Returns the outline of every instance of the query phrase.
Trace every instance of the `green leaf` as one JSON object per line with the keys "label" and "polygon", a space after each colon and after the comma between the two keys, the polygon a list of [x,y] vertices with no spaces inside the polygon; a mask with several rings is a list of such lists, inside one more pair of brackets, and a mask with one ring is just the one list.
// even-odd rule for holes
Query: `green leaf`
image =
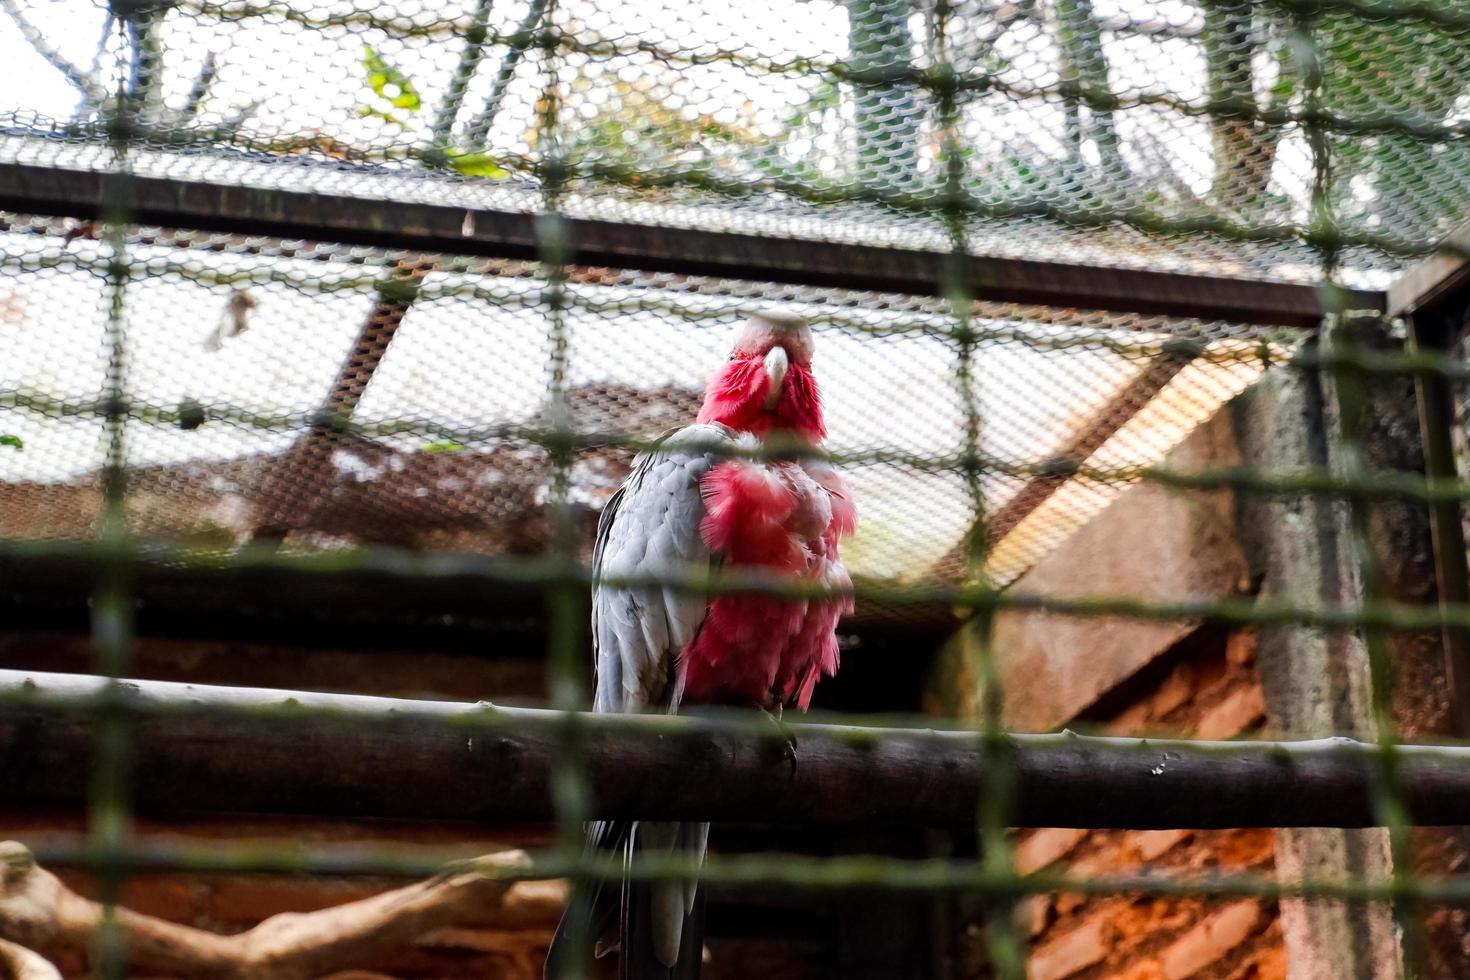
{"label": "green leaf", "polygon": [[364,44],[363,65],[367,75],[367,83],[374,93],[390,102],[394,106],[411,112],[421,108],[421,99],[410,78],[398,70],[388,62],[370,45]]}
{"label": "green leaf", "polygon": [[510,176],[510,172],[501,166],[485,153],[460,151],[451,149],[445,152],[450,166],[461,174],[499,180]]}
{"label": "green leaf", "polygon": [[405,128],[403,122],[391,113],[369,106],[358,106],[356,111],[358,116],[362,118],[377,118],[393,125]]}
{"label": "green leaf", "polygon": [[453,441],[440,441],[430,443],[424,446],[421,451],[425,453],[457,453],[464,450],[464,445]]}
{"label": "green leaf", "polygon": [[0,446],[6,446],[11,447],[18,451],[23,451],[24,445],[20,437],[10,434],[0,434]]}

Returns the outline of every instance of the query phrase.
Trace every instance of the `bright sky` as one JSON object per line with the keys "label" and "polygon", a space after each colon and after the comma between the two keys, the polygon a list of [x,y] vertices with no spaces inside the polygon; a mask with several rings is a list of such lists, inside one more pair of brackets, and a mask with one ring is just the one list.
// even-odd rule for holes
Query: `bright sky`
{"label": "bright sky", "polygon": [[[366,289],[322,290],[319,285],[364,274],[348,263],[137,249],[131,258],[160,264],[127,290],[130,396],[169,409],[188,399],[266,413],[309,411],[319,403],[372,301]],[[200,119],[217,123],[254,104],[250,125],[264,134],[326,134],[359,146],[425,141],[459,55],[459,42],[440,38],[393,39],[378,30],[311,29],[274,15],[219,24],[175,11],[166,19],[166,99],[181,106],[207,51],[216,51],[218,74]],[[361,422],[415,418],[464,427],[525,420],[545,398],[547,325],[533,305],[537,281],[435,275],[406,320],[358,410]],[[964,418],[951,345],[921,331],[880,341],[829,323],[820,333],[818,360],[835,450],[890,448],[936,455],[959,450]],[[768,61],[845,58],[846,12],[827,0],[727,3],[717,0],[575,0],[560,9],[582,40],[648,44],[698,57],[722,50]],[[620,287],[579,287],[572,315],[571,384],[609,379],[641,386],[698,386],[723,357],[736,315],[761,303],[703,296],[661,296],[669,310],[627,301],[649,294]],[[1009,342],[982,347],[975,373],[987,451],[1004,458],[1034,461],[1051,454],[1138,366],[1095,347],[1055,352]],[[93,272],[64,265],[0,282],[0,390],[77,400],[97,397],[103,386],[105,297]],[[751,72],[728,63],[663,65],[635,53],[588,65],[570,58],[567,72],[583,74],[566,111],[594,115],[613,78],[644,83],[696,114],[770,135],[816,83],[808,76]],[[871,466],[854,474],[866,524],[853,563],[868,574],[915,573],[950,548],[971,521],[968,499],[960,479]],[[539,195],[506,182],[475,181],[455,186],[391,177],[367,185],[340,171],[236,162],[226,169],[156,153],[136,156],[139,170],[279,185],[339,186],[400,197],[536,207]],[[1255,367],[1190,369],[1103,451],[1107,466],[1151,462],[1256,375]],[[0,450],[0,480],[55,480],[97,469],[103,457],[98,423],[0,410],[0,430],[23,437],[25,452]],[[134,423],[129,429],[129,459],[136,464],[224,458],[285,447],[295,434],[212,425],[196,431]],[[965,121],[980,167],[1019,147],[1044,156],[1059,153],[1063,120],[1055,106],[988,98]],[[1204,66],[1190,42],[1118,37],[1106,47],[1115,86],[1199,96]],[[26,84],[0,87],[0,109],[69,119],[78,92],[0,15],[0,63]],[[1119,125],[1129,145],[1165,144],[1175,171],[1198,194],[1209,189],[1209,136],[1200,124],[1148,110],[1125,114]],[[849,238],[871,238],[875,228],[755,209],[675,208],[665,204],[625,206],[630,215]],[[75,65],[93,64],[106,7],[75,0],[3,0],[19,3],[27,18]],[[1112,494],[1078,486],[1059,493],[995,559],[998,577],[1025,566],[1048,539],[1065,533],[1104,505]],[[424,102],[419,112],[397,112],[403,127],[352,111],[374,101],[362,64],[364,39],[413,82]],[[497,152],[526,152],[538,80],[527,58],[488,141]],[[245,333],[212,352],[203,343],[224,314],[229,287],[199,282],[201,273],[250,275],[256,306]],[[1008,33],[997,49],[1018,77],[1038,86],[1054,81],[1056,56],[1037,27]],[[844,122],[839,113],[818,122],[801,148],[821,165],[834,166],[843,150]],[[90,153],[0,137],[0,159],[46,158],[68,162]],[[1282,193],[1301,200],[1306,157],[1288,141],[1274,170]],[[1097,13],[1145,15],[1187,25],[1195,15],[1188,4],[1123,2]],[[420,23],[471,12],[473,1],[400,4],[398,17]],[[61,241],[0,234],[8,268],[15,269]],[[948,325],[943,314],[841,313],[873,324]],[[291,3],[313,15],[391,11],[391,3]],[[525,1],[494,3],[490,28],[512,31],[525,14]],[[487,58],[464,99],[471,108],[484,102],[496,56]],[[922,242],[937,231],[891,226],[890,239]],[[1008,233],[995,246],[1020,253],[1039,246]],[[67,248],[79,260],[96,256],[96,245],[80,240]],[[822,324],[834,311],[811,304],[798,309]],[[573,200],[569,207],[606,211],[606,200]],[[614,302],[634,307],[615,316],[599,312]],[[1168,258],[1152,254],[1131,259],[1156,266]],[[1014,481],[991,481],[998,498]],[[405,436],[404,449],[430,440]]]}

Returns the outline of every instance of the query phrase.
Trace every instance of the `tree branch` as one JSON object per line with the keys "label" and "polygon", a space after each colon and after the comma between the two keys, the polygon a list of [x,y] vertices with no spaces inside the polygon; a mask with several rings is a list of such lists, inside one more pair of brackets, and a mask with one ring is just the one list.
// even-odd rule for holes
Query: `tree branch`
{"label": "tree branch", "polygon": [[0,976],[7,977],[11,980],[61,980],[61,974],[58,969],[38,954],[22,946],[0,939]]}
{"label": "tree branch", "polygon": [[480,112],[472,120],[465,136],[468,149],[481,150],[489,136],[491,128],[501,108],[506,92],[525,53],[537,40],[533,33],[540,27],[548,5],[548,0],[530,0],[526,15],[514,34],[507,41],[508,46],[492,83],[491,89]]}
{"label": "tree branch", "polygon": [[[441,928],[495,920],[552,922],[565,901],[565,889],[559,882],[509,883],[472,872],[441,877],[313,913],[275,915],[240,935],[220,935],[119,908],[115,915],[133,965],[190,976],[292,980],[319,977],[342,970]],[[35,946],[87,949],[105,914],[102,906],[71,891],[52,874],[39,866],[25,846],[12,841],[0,845],[0,935]],[[0,944],[0,962],[9,965],[14,977],[33,980],[60,975],[36,971],[50,966],[22,946]],[[528,861],[523,851],[509,851],[479,859],[508,870]]]}
{"label": "tree branch", "polygon": [[16,25],[22,36],[39,55],[65,76],[90,104],[99,104],[106,99],[106,92],[96,80],[73,64],[58,51],[47,43],[43,33],[27,20],[15,0],[0,0],[0,6]]}
{"label": "tree branch", "polygon": [[444,152],[450,145],[453,128],[460,112],[465,94],[483,56],[486,42],[486,29],[492,0],[478,0],[470,22],[465,31],[465,45],[432,128],[432,149]]}

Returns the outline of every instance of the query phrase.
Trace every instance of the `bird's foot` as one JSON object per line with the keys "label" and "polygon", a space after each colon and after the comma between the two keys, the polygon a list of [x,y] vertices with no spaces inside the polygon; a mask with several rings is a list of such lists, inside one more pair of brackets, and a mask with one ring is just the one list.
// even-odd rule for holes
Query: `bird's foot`
{"label": "bird's foot", "polygon": [[782,755],[787,760],[790,770],[790,775],[794,778],[797,768],[797,750],[798,742],[796,736],[786,728],[782,722],[783,706],[777,702],[774,711],[762,704],[756,705],[762,713],[777,730],[782,737]]}

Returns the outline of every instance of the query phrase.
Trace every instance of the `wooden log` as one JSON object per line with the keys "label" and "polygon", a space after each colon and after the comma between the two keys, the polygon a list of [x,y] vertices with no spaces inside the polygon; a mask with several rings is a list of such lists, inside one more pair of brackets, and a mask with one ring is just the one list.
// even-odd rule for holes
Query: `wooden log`
{"label": "wooden log", "polygon": [[[785,756],[782,734],[761,719],[571,714],[484,705],[130,681],[107,693],[104,681],[84,676],[0,671],[0,781],[12,806],[77,805],[87,798],[95,714],[105,702],[132,715],[133,799],[142,813],[248,812],[527,822],[554,816],[549,784],[568,722],[576,727],[596,817],[786,824],[971,827],[989,759],[1008,757],[1016,768],[1017,827],[1203,828],[1273,826],[1372,826],[1380,819],[1373,797],[1379,749],[1344,738],[1294,742],[1201,742],[1082,737],[1069,734],[1009,736],[1009,750],[984,754],[974,732],[804,724],[785,729],[798,740],[794,767]],[[1470,823],[1470,746],[1402,746],[1397,753],[1410,818],[1422,825]]]}
{"label": "wooden log", "polygon": [[17,944],[0,939],[0,974],[14,980],[61,980],[61,973],[48,961],[35,952]]}

